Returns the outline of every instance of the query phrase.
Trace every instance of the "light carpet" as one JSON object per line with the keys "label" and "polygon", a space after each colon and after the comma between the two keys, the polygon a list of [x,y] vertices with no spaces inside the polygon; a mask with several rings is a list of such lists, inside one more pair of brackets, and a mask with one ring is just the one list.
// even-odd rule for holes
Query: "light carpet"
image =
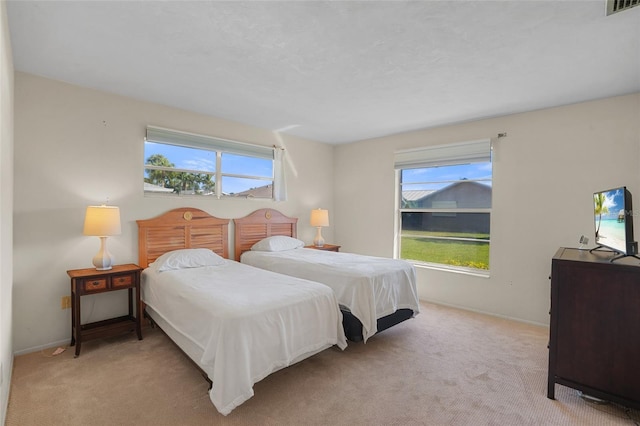
{"label": "light carpet", "polygon": [[556,384],[556,400],[546,399],[548,328],[541,327],[423,302],[418,316],[372,337],[366,344],[351,342],[345,351],[331,348],[269,376],[254,386],[255,395],[226,417],[218,413],[207,396],[207,384],[196,367],[159,329],[145,328],[142,342],[131,334],[116,338],[84,342],[80,357],[73,359],[73,348],[53,357],[53,349],[15,357],[6,425],[326,425],[640,425],[640,412],[612,404],[600,405],[585,401],[572,389]]}

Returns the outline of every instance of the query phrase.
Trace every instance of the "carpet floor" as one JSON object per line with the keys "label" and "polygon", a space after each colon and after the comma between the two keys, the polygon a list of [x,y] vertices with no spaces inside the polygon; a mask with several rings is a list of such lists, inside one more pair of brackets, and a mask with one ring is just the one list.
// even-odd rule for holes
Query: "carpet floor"
{"label": "carpet floor", "polygon": [[640,412],[612,404],[597,404],[582,399],[575,390],[556,384],[556,400],[546,399],[548,349],[548,328],[541,327],[423,302],[418,316],[375,336],[366,343],[350,343],[345,351],[331,348],[269,376],[254,386],[255,395],[227,416],[219,414],[208,398],[207,383],[192,362],[157,328],[145,327],[142,342],[132,334],[116,338],[84,342],[80,357],[73,359],[73,348],[53,357],[54,348],[15,357],[6,425],[338,425],[640,425]]}

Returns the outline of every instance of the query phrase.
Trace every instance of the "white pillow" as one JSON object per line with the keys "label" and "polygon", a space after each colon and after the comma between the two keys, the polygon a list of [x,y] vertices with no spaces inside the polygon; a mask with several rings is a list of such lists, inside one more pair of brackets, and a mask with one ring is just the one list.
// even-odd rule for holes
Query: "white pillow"
{"label": "white pillow", "polygon": [[254,244],[251,249],[253,251],[268,251],[273,252],[290,250],[304,247],[305,243],[301,240],[286,236],[272,236],[264,239]]}
{"label": "white pillow", "polygon": [[208,266],[216,266],[224,263],[225,259],[221,257],[209,249],[203,248],[196,249],[181,249],[168,252],[158,257],[152,265],[159,272],[170,270]]}

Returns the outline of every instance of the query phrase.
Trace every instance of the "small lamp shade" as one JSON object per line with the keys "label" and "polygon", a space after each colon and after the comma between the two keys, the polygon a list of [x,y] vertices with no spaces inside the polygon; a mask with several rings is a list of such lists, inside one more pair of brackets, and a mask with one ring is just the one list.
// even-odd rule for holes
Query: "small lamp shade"
{"label": "small lamp shade", "polygon": [[322,209],[316,209],[311,211],[310,222],[311,226],[318,227],[325,227],[329,226],[329,221],[328,210]]}
{"label": "small lamp shade", "polygon": [[107,270],[112,269],[113,262],[113,258],[106,248],[106,240],[108,236],[121,234],[120,212],[118,207],[101,205],[103,206],[88,206],[86,210],[83,234],[90,236],[98,236],[101,241],[101,247],[99,252],[93,259],[93,263],[97,270]]}
{"label": "small lamp shade", "polygon": [[321,228],[324,227],[329,226],[328,210],[322,209],[315,209],[311,211],[310,222],[311,226],[317,227],[317,232],[313,242],[316,247],[324,247],[324,239],[321,233]]}
{"label": "small lamp shade", "polygon": [[86,211],[83,234],[90,236],[107,236],[118,235],[121,233],[120,212],[118,207],[102,205],[104,206],[88,206]]}

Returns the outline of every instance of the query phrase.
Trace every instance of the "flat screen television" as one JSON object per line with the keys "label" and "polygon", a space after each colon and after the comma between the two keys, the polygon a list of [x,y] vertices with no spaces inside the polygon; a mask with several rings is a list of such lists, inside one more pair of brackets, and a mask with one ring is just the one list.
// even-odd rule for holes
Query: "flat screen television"
{"label": "flat screen television", "polygon": [[633,228],[633,216],[632,199],[631,194],[625,186],[597,192],[593,194],[594,207],[595,242],[598,246],[595,249],[603,247],[609,249],[618,254],[614,259],[627,256],[632,256],[637,257],[638,249],[637,242],[634,241]]}

